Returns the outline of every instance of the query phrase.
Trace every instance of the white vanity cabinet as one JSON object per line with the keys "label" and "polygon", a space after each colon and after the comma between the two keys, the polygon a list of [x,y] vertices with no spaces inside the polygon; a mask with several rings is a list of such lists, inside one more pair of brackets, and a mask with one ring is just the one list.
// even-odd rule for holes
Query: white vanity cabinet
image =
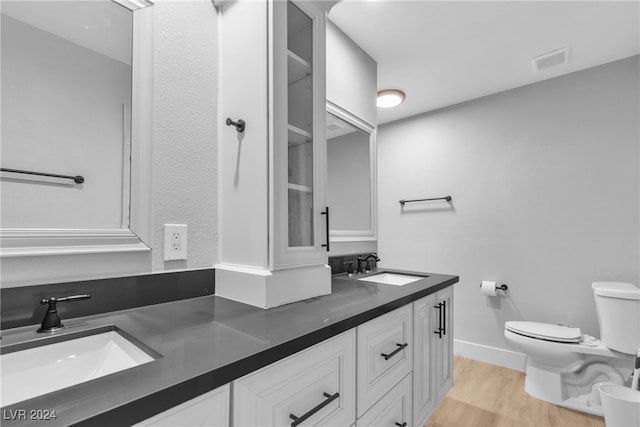
{"label": "white vanity cabinet", "polygon": [[412,427],[412,381],[411,374],[408,374],[383,397],[377,402],[363,415],[357,421],[357,427],[386,426]]}
{"label": "white vanity cabinet", "polygon": [[[325,202],[326,172],[326,138],[325,134],[326,70],[325,59],[326,11],[334,2],[312,1],[268,1],[236,0],[219,4],[220,49],[219,132],[219,261],[216,266],[216,290],[219,295],[265,308],[331,293],[330,270],[327,264],[329,212]],[[243,133],[226,124],[228,118],[235,122],[241,119],[247,124]]]}
{"label": "white vanity cabinet", "polygon": [[366,411],[404,377],[411,372],[413,365],[413,331],[411,305],[409,304],[376,318],[357,327],[358,356],[357,371],[358,397],[358,417],[362,416]]}
{"label": "white vanity cabinet", "polygon": [[452,386],[452,332],[453,288],[449,287],[383,315],[244,376],[228,384],[137,424],[141,426],[159,425],[208,426],[230,425],[237,426],[328,426],[361,427],[378,425],[408,427],[423,425]]}
{"label": "white vanity cabinet", "polygon": [[136,424],[135,427],[168,426],[191,426],[195,427],[208,426],[222,427],[229,426],[230,421],[229,414],[230,392],[230,385],[226,384],[211,391]]}
{"label": "white vanity cabinet", "polygon": [[355,382],[355,365],[356,361],[355,330],[350,330],[243,377],[233,382],[234,393],[233,404],[233,426],[267,426],[300,425],[307,426],[324,425],[349,427],[355,420],[356,393]]}
{"label": "white vanity cabinet", "polygon": [[448,287],[434,294],[425,297],[413,303],[414,332],[413,401],[413,425],[418,426],[423,425],[453,385],[453,287]]}
{"label": "white vanity cabinet", "polygon": [[[378,425],[422,426],[453,385],[453,287],[446,288],[363,324],[357,327],[358,341],[357,381],[358,425],[366,425],[371,422]],[[403,421],[390,421],[394,417],[401,420],[400,413]]]}

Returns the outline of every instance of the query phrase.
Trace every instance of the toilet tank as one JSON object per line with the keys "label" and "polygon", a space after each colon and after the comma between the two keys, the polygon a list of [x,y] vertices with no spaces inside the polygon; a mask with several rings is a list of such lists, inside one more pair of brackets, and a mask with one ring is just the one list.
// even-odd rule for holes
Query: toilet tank
{"label": "toilet tank", "polygon": [[634,355],[640,348],[640,289],[632,284],[620,282],[594,282],[592,285],[600,328],[601,339],[607,347],[613,350]]}

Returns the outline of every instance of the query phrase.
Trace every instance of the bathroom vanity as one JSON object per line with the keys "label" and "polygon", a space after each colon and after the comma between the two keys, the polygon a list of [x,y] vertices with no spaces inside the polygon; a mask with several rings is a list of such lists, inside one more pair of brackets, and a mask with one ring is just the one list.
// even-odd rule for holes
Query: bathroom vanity
{"label": "bathroom vanity", "polygon": [[[56,418],[47,421],[47,425],[203,425],[242,425],[323,424],[351,426],[376,424],[391,416],[401,425],[422,425],[452,384],[452,285],[458,281],[458,276],[392,271],[421,277],[416,281],[400,286],[357,280],[380,273],[375,270],[368,275],[332,277],[332,294],[266,310],[214,296],[208,296],[65,320],[66,329],[55,335],[60,336],[112,325],[155,353],[154,361],[4,407],[3,425],[39,425],[43,420],[11,418],[11,414],[42,410],[55,411]],[[32,325],[3,331],[2,351],[20,342],[42,339]]]}

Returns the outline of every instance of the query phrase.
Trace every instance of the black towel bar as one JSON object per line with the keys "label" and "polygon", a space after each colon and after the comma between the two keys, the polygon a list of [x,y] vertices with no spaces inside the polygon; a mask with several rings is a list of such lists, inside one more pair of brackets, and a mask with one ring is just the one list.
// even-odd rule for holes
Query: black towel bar
{"label": "black towel bar", "polygon": [[445,200],[448,202],[451,202],[452,198],[451,196],[444,196],[446,197],[432,198],[422,199],[404,200],[404,199],[399,201],[399,202],[403,207],[405,203],[415,202],[426,201]]}
{"label": "black towel bar", "polygon": [[8,172],[13,173],[33,175],[49,177],[61,178],[66,179],[70,179],[79,184],[84,182],[84,177],[79,175],[75,176],[55,174],[39,172],[20,170],[16,169],[4,168],[0,168],[0,172]]}

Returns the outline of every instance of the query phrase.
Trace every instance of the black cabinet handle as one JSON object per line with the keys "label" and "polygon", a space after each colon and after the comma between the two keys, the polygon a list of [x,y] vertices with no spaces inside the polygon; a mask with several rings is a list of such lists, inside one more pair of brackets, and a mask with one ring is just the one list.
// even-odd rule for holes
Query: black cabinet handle
{"label": "black cabinet handle", "polygon": [[388,360],[395,355],[401,351],[408,346],[408,343],[400,344],[397,343],[397,348],[392,352],[388,354],[386,354],[382,353],[381,356],[384,357],[385,360]]}
{"label": "black cabinet handle", "polygon": [[405,427],[407,426],[407,422],[405,422],[401,424],[396,422],[395,425],[399,427]]}
{"label": "black cabinet handle", "polygon": [[326,247],[326,251],[328,252],[330,251],[329,236],[330,233],[329,228],[329,208],[327,205],[324,212],[321,212],[321,215],[326,215],[325,219],[326,221],[326,244],[321,245],[322,247]]}
{"label": "black cabinet handle", "polygon": [[440,339],[442,338],[442,334],[443,330],[442,325],[442,303],[437,304],[439,305],[434,305],[433,307],[439,310],[438,319],[439,322],[438,327],[433,333],[438,334]]}
{"label": "black cabinet handle", "polygon": [[331,395],[325,392],[323,395],[327,399],[322,402],[300,417],[295,416],[293,413],[288,416],[293,420],[290,427],[294,427],[300,424],[339,397],[339,392],[334,393],[336,394]]}
{"label": "black cabinet handle", "polygon": [[446,335],[446,300],[444,300],[442,301],[443,309],[443,335]]}

